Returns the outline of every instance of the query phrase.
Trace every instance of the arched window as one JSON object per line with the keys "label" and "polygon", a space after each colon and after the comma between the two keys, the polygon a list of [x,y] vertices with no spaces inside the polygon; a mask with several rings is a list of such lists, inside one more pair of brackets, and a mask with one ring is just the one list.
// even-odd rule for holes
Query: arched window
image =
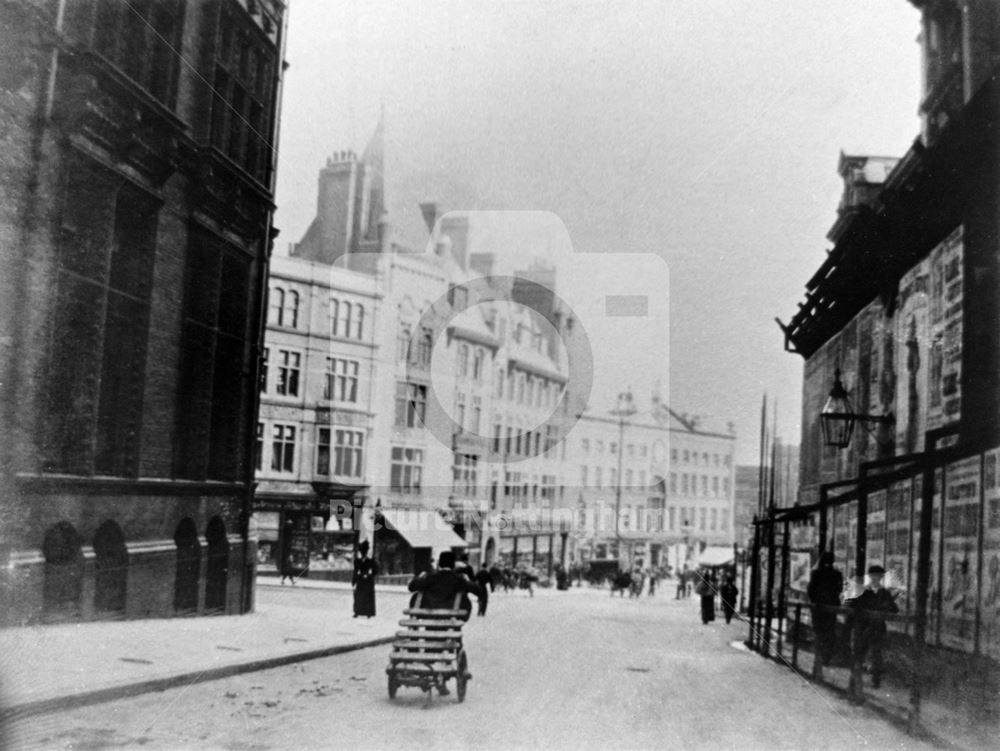
{"label": "arched window", "polygon": [[225,526],[220,517],[216,516],[209,521],[205,535],[207,543],[207,559],[205,589],[205,612],[226,612],[226,593],[227,587],[229,546]]}
{"label": "arched window", "polygon": [[355,338],[359,340],[363,339],[364,307],[360,304],[356,304]]}
{"label": "arched window", "polygon": [[271,294],[269,323],[276,325],[282,325],[284,317],[285,293],[281,288],[276,287],[271,289]]}
{"label": "arched window", "polygon": [[128,557],[124,534],[121,529],[114,521],[108,520],[103,523],[96,532],[93,544],[95,555],[95,578],[94,607],[97,612],[109,615],[125,613],[126,605]]}
{"label": "arched window", "polygon": [[481,380],[483,371],[484,354],[482,348],[476,348],[473,361],[473,378],[477,380]]}
{"label": "arched window", "polygon": [[43,618],[48,621],[56,621],[79,618],[80,614],[80,605],[83,581],[83,560],[80,537],[74,527],[64,520],[49,528],[45,533],[43,543],[43,553],[45,560],[45,568],[43,588]]}
{"label": "arched window", "polygon": [[286,303],[284,319],[284,325],[288,326],[292,328],[296,328],[298,323],[299,305],[300,297],[298,292],[293,290],[288,293],[286,297]]}
{"label": "arched window", "polygon": [[397,359],[401,362],[406,362],[409,360],[410,348],[410,344],[412,333],[411,327],[406,324],[401,324],[399,330],[397,341]]}
{"label": "arched window", "polygon": [[341,335],[345,337],[350,337],[351,333],[352,311],[352,307],[351,303],[343,302],[341,310],[343,323]]}
{"label": "arched window", "polygon": [[337,336],[338,332],[338,327],[340,303],[337,299],[331,297],[330,304],[330,310],[329,314],[330,320],[330,336]]}
{"label": "arched window", "polygon": [[422,328],[420,338],[418,344],[418,364],[422,366],[429,366],[431,362],[433,343],[432,334],[429,328]]}
{"label": "arched window", "polygon": [[176,561],[174,609],[177,614],[193,614],[197,612],[200,570],[201,548],[195,524],[190,518],[183,518],[175,530],[174,539],[176,547]]}

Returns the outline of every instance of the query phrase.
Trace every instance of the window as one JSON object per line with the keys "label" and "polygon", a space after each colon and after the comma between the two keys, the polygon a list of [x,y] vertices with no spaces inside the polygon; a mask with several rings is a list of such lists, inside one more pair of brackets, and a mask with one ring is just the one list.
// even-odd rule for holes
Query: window
{"label": "window", "polygon": [[271,470],[278,472],[294,472],[294,460],[296,437],[296,427],[288,424],[275,424],[272,428],[272,455]]}
{"label": "window", "polygon": [[707,466],[709,463],[709,454],[705,451],[702,455],[703,464]]}
{"label": "window", "polygon": [[727,532],[729,524],[729,509],[722,509],[721,513],[719,532]]}
{"label": "window", "polygon": [[330,474],[331,440],[331,429],[327,427],[318,427],[317,432],[317,446],[316,473],[325,476]]}
{"label": "window", "polygon": [[481,428],[482,402],[481,397],[475,396],[477,397],[473,397],[473,405],[470,429],[474,434],[479,434]]}
{"label": "window", "polygon": [[588,485],[588,468],[586,465],[582,465],[580,473],[580,483],[582,488],[586,488]]}
{"label": "window", "polygon": [[358,399],[359,361],[327,357],[326,362],[326,367],[323,399],[349,403],[356,403]]}
{"label": "window", "polygon": [[698,526],[700,531],[706,531],[706,521],[707,511],[704,507],[699,509]]}
{"label": "window", "polygon": [[97,10],[94,20],[94,48],[104,58],[116,66],[137,84],[166,106],[172,107],[176,86],[178,56],[171,47],[178,47],[182,25],[181,4],[175,0],[158,0],[154,2],[131,3],[101,2],[96,4]]}
{"label": "window", "polygon": [[710,510],[710,531],[716,531],[718,522],[718,510],[714,508]]}
{"label": "window", "polygon": [[529,407],[534,403],[535,391],[535,379],[529,375],[526,379],[526,402]]}
{"label": "window", "polygon": [[584,438],[581,442],[581,447],[584,454],[589,454],[590,448],[590,443],[589,439]]}
{"label": "window", "polygon": [[632,459],[635,455],[635,445],[633,444],[628,444],[627,447],[627,455]]}
{"label": "window", "polygon": [[418,343],[417,364],[423,367],[429,367],[432,356],[433,342],[431,329],[422,326]]}
{"label": "window", "polygon": [[684,473],[681,478],[682,482],[682,494],[689,494],[689,475],[686,473]]}
{"label": "window", "polygon": [[477,470],[478,460],[476,456],[461,454],[454,454],[453,475],[453,491],[467,496],[474,496],[477,491]]}
{"label": "window", "polygon": [[285,298],[284,325],[293,328],[297,328],[298,324],[299,306],[300,297],[298,292],[293,290],[288,292]]}
{"label": "window", "polygon": [[645,470],[639,470],[639,481],[638,483],[640,488],[647,488],[646,481],[646,475]]}
{"label": "window", "polygon": [[341,301],[340,311],[341,327],[339,332],[334,333],[345,338],[349,338],[351,334],[352,315],[354,307],[350,302]]}
{"label": "window", "polygon": [[674,464],[678,462],[678,450],[676,449],[671,449],[671,460]]}
{"label": "window", "polygon": [[363,472],[363,451],[364,435],[363,431],[343,429],[337,429],[333,432],[335,437],[334,452],[334,462],[333,473],[338,476],[360,478]]}
{"label": "window", "polygon": [[270,348],[264,347],[262,352],[261,359],[260,382],[260,393],[266,393],[268,385],[269,361]]}
{"label": "window", "polygon": [[255,467],[258,471],[262,470],[264,434],[264,422],[258,422],[256,428],[255,451]]}
{"label": "window", "polygon": [[523,404],[525,395],[525,384],[526,378],[523,373],[517,373],[517,395],[516,399],[518,404]]}
{"label": "window", "polygon": [[602,489],[603,485],[603,471],[601,467],[595,467],[595,487],[598,489]]}
{"label": "window", "polygon": [[211,125],[211,144],[241,167],[248,174],[262,184],[268,182],[271,160],[271,105],[275,80],[275,58],[272,46],[259,42],[256,32],[227,10],[223,3],[216,42]]}
{"label": "window", "polygon": [[340,320],[340,301],[334,298],[331,298],[329,311],[330,329],[330,336],[338,336],[338,328]]}
{"label": "window", "polygon": [[467,377],[469,370],[469,346],[462,344],[458,346],[457,361],[457,375],[460,377]]}
{"label": "window", "polygon": [[459,393],[456,397],[456,403],[455,420],[459,433],[464,432],[466,421],[466,414],[465,393]]}
{"label": "window", "polygon": [[244,462],[252,460],[245,451],[240,428],[241,416],[248,407],[250,389],[256,387],[248,378],[251,371],[246,360],[251,260],[245,254],[209,233],[193,227],[189,235],[180,370],[177,405],[177,436],[175,440],[175,475],[189,479],[234,480],[242,475]]}
{"label": "window", "polygon": [[712,492],[713,496],[718,497],[720,493],[720,485],[718,477],[712,477]]}
{"label": "window", "polygon": [[703,496],[708,496],[709,492],[709,488],[708,477],[702,474],[701,479],[701,487]]}
{"label": "window", "polygon": [[283,289],[276,287],[270,290],[269,324],[283,326],[285,306],[285,293]]}
{"label": "window", "polygon": [[725,455],[724,458],[724,466],[729,467],[731,462],[731,458],[729,455]]}
{"label": "window", "polygon": [[713,455],[713,461],[715,466],[718,467],[720,464],[720,457],[717,453]]}
{"label": "window", "polygon": [[618,477],[617,470],[612,467],[609,471],[609,483],[611,488],[616,488],[618,485]]}
{"label": "window", "polygon": [[355,324],[354,338],[358,340],[363,340],[364,323],[365,311],[364,306],[360,304],[355,304],[355,313],[356,317]]}
{"label": "window", "polygon": [[646,444],[642,444],[640,448],[640,454],[642,458],[646,458],[647,457],[648,447]]}
{"label": "window", "polygon": [[503,369],[497,369],[497,375],[495,397],[499,399],[503,397],[504,384],[505,380],[505,374]]}
{"label": "window", "polygon": [[618,451],[618,446],[617,442],[611,442],[609,445],[609,453],[613,455],[617,455]]}
{"label": "window", "polygon": [[395,425],[403,427],[423,427],[424,423],[426,407],[426,397],[427,387],[423,385],[405,382],[397,382],[395,404]]}
{"label": "window", "polygon": [[410,326],[406,324],[401,324],[397,338],[397,358],[399,362],[408,362],[410,358],[410,345],[412,334],[412,330]]}
{"label": "window", "polygon": [[395,492],[410,494],[419,494],[421,490],[421,483],[423,451],[419,449],[395,446],[391,450],[390,488]]}
{"label": "window", "polygon": [[502,433],[502,426],[498,423],[494,425],[494,432],[493,449],[494,453],[499,454],[501,449]]}
{"label": "window", "polygon": [[484,359],[484,353],[482,349],[477,347],[473,359],[473,378],[478,381],[482,380]]}
{"label": "window", "polygon": [[675,507],[670,506],[668,510],[668,529],[672,531],[675,529]]}
{"label": "window", "polygon": [[676,495],[678,491],[677,474],[675,473],[670,473],[669,480],[669,491],[672,495]]}
{"label": "window", "polygon": [[276,393],[285,396],[299,396],[299,384],[301,353],[288,350],[278,349],[278,356]]}
{"label": "window", "polygon": [[624,476],[625,478],[624,485],[629,488],[633,487],[633,471],[630,469],[625,471]]}
{"label": "window", "polygon": [[725,496],[728,497],[730,492],[730,482],[729,478],[723,478],[723,491]]}
{"label": "window", "polygon": [[683,453],[683,459],[684,463],[689,463],[690,461],[690,452],[686,449]]}

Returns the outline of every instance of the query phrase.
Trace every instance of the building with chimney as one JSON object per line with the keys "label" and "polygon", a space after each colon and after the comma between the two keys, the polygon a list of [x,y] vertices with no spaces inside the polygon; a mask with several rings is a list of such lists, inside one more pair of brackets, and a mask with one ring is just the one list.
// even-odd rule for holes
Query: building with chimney
{"label": "building with chimney", "polygon": [[5,138],[0,171],[0,233],[6,251],[0,256],[0,410],[10,437],[0,450],[0,620],[3,624],[244,612],[252,609],[255,553],[250,531],[257,382],[268,259],[271,247],[276,131],[284,46],[285,4],[276,0],[200,2],[160,0],[134,5],[111,2],[38,3],[12,0],[3,4],[5,34],[0,99]]}

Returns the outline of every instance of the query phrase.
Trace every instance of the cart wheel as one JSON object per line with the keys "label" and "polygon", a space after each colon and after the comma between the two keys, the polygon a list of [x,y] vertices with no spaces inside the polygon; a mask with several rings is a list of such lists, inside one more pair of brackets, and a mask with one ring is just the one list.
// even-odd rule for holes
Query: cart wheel
{"label": "cart wheel", "polygon": [[388,679],[388,694],[390,699],[394,699],[396,695],[398,687],[398,682],[396,676],[393,674],[389,674]]}
{"label": "cart wheel", "polygon": [[461,651],[458,658],[458,667],[456,676],[457,692],[457,698],[459,702],[463,702],[465,697],[468,678],[467,673],[467,658],[465,652]]}

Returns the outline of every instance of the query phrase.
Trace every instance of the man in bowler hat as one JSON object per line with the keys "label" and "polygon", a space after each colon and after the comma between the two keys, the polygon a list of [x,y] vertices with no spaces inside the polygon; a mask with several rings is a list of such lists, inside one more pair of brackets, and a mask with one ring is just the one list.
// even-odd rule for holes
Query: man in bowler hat
{"label": "man in bowler hat", "polygon": [[872,688],[879,688],[884,669],[884,660],[883,653],[886,637],[886,615],[899,612],[894,596],[882,586],[885,569],[879,565],[871,565],[868,570],[870,584],[861,595],[851,602],[851,606],[857,611],[854,658],[856,667],[860,667],[868,655],[872,668]]}

